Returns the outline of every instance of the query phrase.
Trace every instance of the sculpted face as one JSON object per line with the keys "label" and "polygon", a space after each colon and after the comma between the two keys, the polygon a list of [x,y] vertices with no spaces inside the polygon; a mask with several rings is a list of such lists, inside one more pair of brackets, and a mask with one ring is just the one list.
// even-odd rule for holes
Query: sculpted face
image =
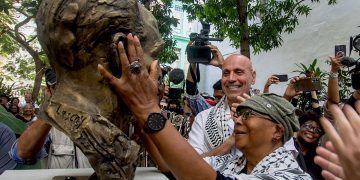
{"label": "sculpted face", "polygon": [[43,0],[38,12],[36,20],[39,40],[49,59],[52,69],[56,72],[57,82],[54,92],[48,102],[45,103],[45,111],[40,117],[45,120],[69,136],[88,158],[96,173],[103,179],[110,179],[114,178],[131,179],[133,175],[134,163],[139,149],[138,145],[127,137],[127,132],[131,116],[127,108],[115,94],[97,71],[97,65],[101,64],[112,71],[115,76],[120,77],[119,65],[116,44],[122,40],[126,40],[126,35],[130,33],[139,37],[148,63],[156,57],[164,44],[158,31],[157,22],[150,12],[135,0],[106,1],[100,0],[84,0],[80,1],[64,0]]}
{"label": "sculpted face", "polygon": [[244,93],[249,93],[251,85],[255,82],[256,77],[256,73],[252,68],[251,62],[250,61],[247,57],[240,55],[230,55],[225,61],[222,67],[222,78],[221,80],[222,84],[222,88],[230,103],[236,101],[236,97],[241,95]]}

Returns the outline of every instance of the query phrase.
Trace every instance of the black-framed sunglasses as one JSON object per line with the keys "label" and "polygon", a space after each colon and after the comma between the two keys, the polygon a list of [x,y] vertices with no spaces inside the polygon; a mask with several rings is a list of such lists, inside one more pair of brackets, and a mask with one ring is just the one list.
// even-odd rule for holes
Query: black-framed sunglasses
{"label": "black-framed sunglasses", "polygon": [[317,134],[322,134],[323,132],[323,130],[321,128],[315,127],[310,124],[304,124],[302,127]]}
{"label": "black-framed sunglasses", "polygon": [[274,121],[269,117],[270,116],[264,115],[255,111],[251,109],[243,109],[239,111],[236,111],[235,115],[234,113],[234,118],[239,118],[241,116],[243,121],[248,120],[251,116],[255,116],[260,117],[266,119],[270,121]]}

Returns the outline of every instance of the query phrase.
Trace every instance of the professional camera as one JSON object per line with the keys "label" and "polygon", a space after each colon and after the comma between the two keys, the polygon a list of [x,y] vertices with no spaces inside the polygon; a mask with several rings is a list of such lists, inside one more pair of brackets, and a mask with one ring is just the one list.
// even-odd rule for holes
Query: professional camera
{"label": "professional camera", "polygon": [[359,52],[359,56],[360,54],[360,34],[353,36],[350,37],[350,47],[349,52],[350,52],[349,54],[351,55],[351,50],[352,52],[353,48],[356,50],[353,50]]}
{"label": "professional camera", "polygon": [[170,81],[169,88],[168,97],[167,101],[168,105],[167,104],[166,110],[168,110],[176,113],[177,114],[182,114],[183,110],[181,103],[181,96],[184,90],[183,89],[183,82],[185,78],[184,75],[184,71],[181,69],[176,68],[172,70],[171,70],[169,74],[169,83]]}
{"label": "professional camera", "polygon": [[210,24],[202,22],[202,28],[200,32],[200,34],[196,33],[191,33],[189,37],[193,44],[187,47],[187,57],[189,62],[192,63],[198,63],[209,64],[212,58],[211,56],[211,52],[210,48],[206,46],[212,44],[208,41],[223,41],[223,39],[219,38],[210,38]]}
{"label": "professional camera", "polygon": [[350,68],[350,67],[354,66],[356,67],[349,71],[349,72],[351,75],[351,80],[353,89],[358,90],[360,89],[360,58],[357,60],[354,59],[350,57],[343,57],[341,61],[341,64]]}

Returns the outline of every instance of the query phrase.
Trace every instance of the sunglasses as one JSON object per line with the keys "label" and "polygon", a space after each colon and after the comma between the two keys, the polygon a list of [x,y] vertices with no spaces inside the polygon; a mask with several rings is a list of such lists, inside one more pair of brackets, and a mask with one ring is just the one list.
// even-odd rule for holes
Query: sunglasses
{"label": "sunglasses", "polygon": [[302,127],[317,134],[322,134],[323,132],[323,130],[317,127],[313,127],[312,125],[308,124],[304,124]]}

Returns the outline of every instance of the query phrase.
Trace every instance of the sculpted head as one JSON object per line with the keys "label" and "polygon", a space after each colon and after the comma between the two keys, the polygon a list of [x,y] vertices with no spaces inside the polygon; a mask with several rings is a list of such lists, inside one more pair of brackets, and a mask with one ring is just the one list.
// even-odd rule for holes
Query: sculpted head
{"label": "sculpted head", "polygon": [[156,20],[149,11],[135,0],[122,0],[118,1],[110,0],[97,0],[93,1],[87,0],[80,1],[62,0],[44,0],[37,15],[37,25],[39,40],[49,59],[51,65],[56,73],[58,80],[56,91],[61,91],[61,94],[55,92],[53,100],[60,99],[69,103],[79,103],[84,104],[84,111],[99,112],[108,119],[112,115],[114,110],[119,106],[117,98],[108,87],[96,69],[97,64],[102,64],[110,69],[115,76],[121,76],[116,48],[116,44],[121,40],[126,40],[126,34],[131,33],[138,36],[142,44],[145,54],[146,59],[149,61],[154,59],[162,48],[163,42],[159,33]]}

